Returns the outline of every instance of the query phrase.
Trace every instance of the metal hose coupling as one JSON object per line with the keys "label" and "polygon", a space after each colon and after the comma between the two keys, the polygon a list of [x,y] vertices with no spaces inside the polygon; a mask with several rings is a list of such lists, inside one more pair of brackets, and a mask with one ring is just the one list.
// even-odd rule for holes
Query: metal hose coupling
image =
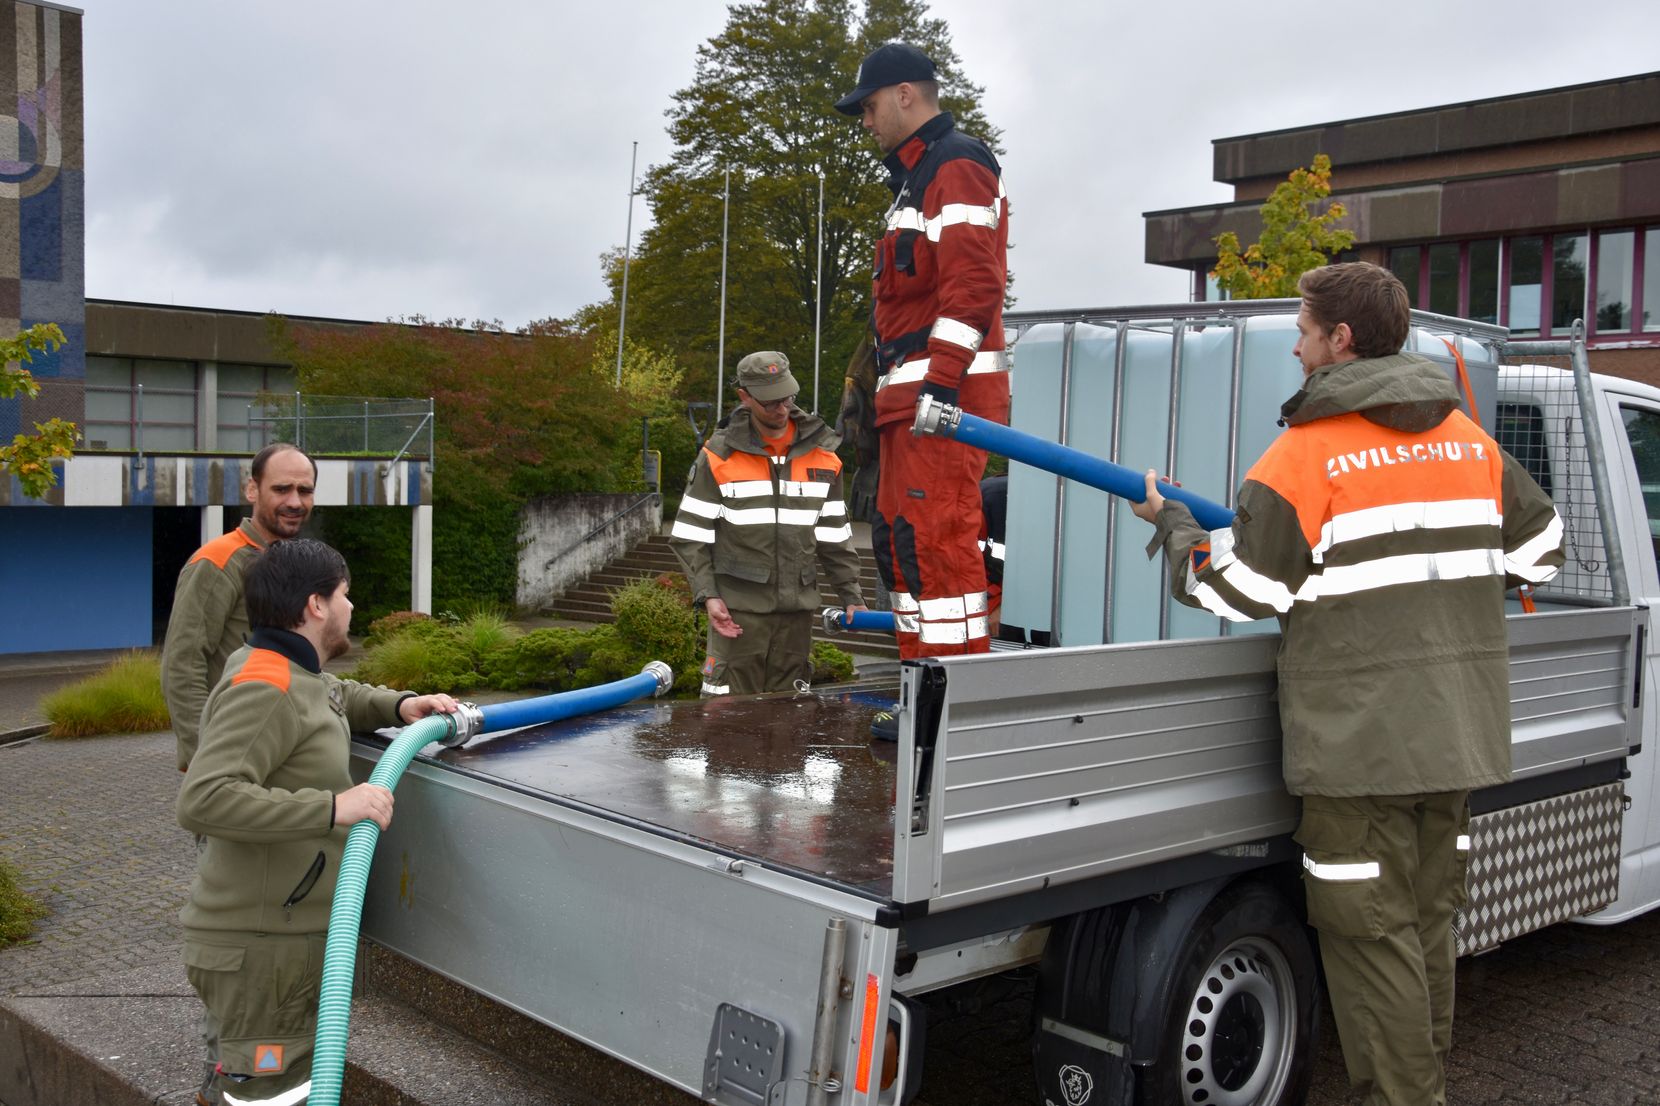
{"label": "metal hose coupling", "polygon": [[664,694],[672,688],[674,679],[672,669],[669,665],[659,660],[654,660],[647,663],[642,669],[642,674],[649,674],[657,680],[657,687],[653,694],[655,698]]}
{"label": "metal hose coupling", "polygon": [[912,429],[913,435],[937,435],[954,436],[960,422],[962,413],[959,407],[944,403],[932,395],[924,394],[919,397],[915,419]]}
{"label": "metal hose coupling", "polygon": [[844,608],[832,606],[823,609],[821,616],[824,631],[828,634],[838,634],[843,632],[847,629]]}
{"label": "metal hose coupling", "polygon": [[482,710],[477,704],[470,702],[460,702],[458,711],[453,714],[436,716],[450,723],[446,735],[438,739],[438,743],[446,748],[455,748],[463,745],[472,738],[482,732],[483,720]]}

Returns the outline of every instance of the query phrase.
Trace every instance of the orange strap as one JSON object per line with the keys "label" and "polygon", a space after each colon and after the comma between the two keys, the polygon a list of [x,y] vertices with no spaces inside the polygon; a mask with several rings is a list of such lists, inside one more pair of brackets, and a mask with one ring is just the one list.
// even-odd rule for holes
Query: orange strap
{"label": "orange strap", "polygon": [[[1466,365],[1459,349],[1452,340],[1442,338],[1456,364],[1459,382],[1465,394],[1471,419],[1480,427],[1480,419]],[[1521,584],[1517,590],[1523,613],[1537,613],[1530,584]]]}
{"label": "orange strap", "polygon": [[1455,362],[1457,370],[1458,381],[1464,392],[1469,410],[1469,415],[1479,428],[1480,424],[1479,411],[1477,407],[1472,387],[1464,359],[1456,344],[1451,340],[1442,338]]}

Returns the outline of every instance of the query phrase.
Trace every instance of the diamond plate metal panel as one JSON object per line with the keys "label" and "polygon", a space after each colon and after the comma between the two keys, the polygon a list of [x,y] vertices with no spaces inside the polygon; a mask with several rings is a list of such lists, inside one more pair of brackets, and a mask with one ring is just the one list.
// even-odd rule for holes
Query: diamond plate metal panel
{"label": "diamond plate metal panel", "polygon": [[1460,956],[1495,947],[1507,940],[1603,907],[1617,898],[1624,794],[1621,785],[1612,784],[1489,813],[1471,819],[1471,848],[1468,869],[1469,901],[1455,922]]}

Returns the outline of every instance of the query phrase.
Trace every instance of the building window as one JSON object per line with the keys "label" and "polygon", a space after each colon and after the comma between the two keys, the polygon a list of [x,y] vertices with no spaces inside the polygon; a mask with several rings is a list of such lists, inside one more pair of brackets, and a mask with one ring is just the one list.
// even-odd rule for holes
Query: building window
{"label": "building window", "polygon": [[1469,299],[1466,317],[1476,321],[1496,324],[1499,320],[1500,294],[1500,242],[1497,238],[1470,242],[1468,248],[1469,270]]}
{"label": "building window", "polygon": [[1458,316],[1459,310],[1460,246],[1456,243],[1436,243],[1428,248],[1428,288],[1426,302],[1429,311],[1450,316]]}
{"label": "building window", "polygon": [[1551,323],[1553,330],[1567,332],[1575,321],[1586,317],[1587,288],[1588,236],[1584,234],[1558,234],[1553,237],[1553,276],[1551,297],[1552,307]]}
{"label": "building window", "polygon": [[254,406],[262,395],[276,394],[290,397],[295,387],[295,374],[292,368],[242,364],[220,363],[217,370],[217,436],[219,452],[255,452],[266,444],[267,424],[262,421],[256,426],[251,422],[250,407]]}
{"label": "building window", "polygon": [[134,450],[165,452],[189,451],[196,449],[196,366],[194,362],[87,356],[85,437],[91,449]]}
{"label": "building window", "polygon": [[1539,333],[1543,295],[1543,237],[1531,237],[1512,238],[1510,250],[1508,325],[1512,333],[1518,335],[1535,335]]}
{"label": "building window", "polygon": [[1660,227],[1648,229],[1643,238],[1644,260],[1640,270],[1643,280],[1640,305],[1644,331],[1660,331]]}
{"label": "building window", "polygon": [[1595,328],[1599,332],[1622,332],[1631,330],[1633,295],[1634,233],[1629,230],[1598,233],[1597,240]]}
{"label": "building window", "polygon": [[1393,247],[1389,253],[1389,268],[1405,287],[1411,307],[1416,308],[1420,305],[1420,285],[1421,251],[1419,246]]}

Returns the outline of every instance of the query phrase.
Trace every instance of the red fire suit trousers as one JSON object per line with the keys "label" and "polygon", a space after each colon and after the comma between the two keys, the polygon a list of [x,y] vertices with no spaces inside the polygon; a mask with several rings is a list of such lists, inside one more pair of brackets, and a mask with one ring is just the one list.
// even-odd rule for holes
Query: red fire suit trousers
{"label": "red fire suit trousers", "polygon": [[905,659],[989,652],[987,577],[979,541],[984,522],[979,483],[989,454],[945,437],[912,435],[910,421],[895,421],[882,426],[876,524],[871,528],[873,549],[883,583],[891,593],[900,656]]}

